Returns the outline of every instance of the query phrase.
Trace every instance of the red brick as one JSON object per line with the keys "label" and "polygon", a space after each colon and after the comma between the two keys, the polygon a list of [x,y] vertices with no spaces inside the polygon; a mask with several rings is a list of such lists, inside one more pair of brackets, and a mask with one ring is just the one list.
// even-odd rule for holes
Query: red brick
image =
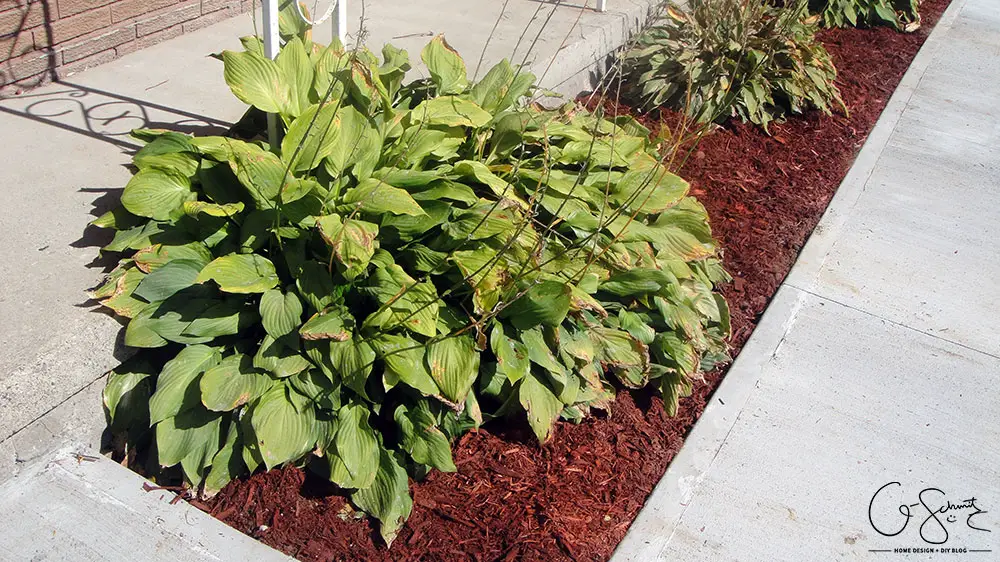
{"label": "red brick", "polygon": [[4,36],[0,36],[0,61],[19,56],[34,50],[34,43],[32,31],[28,30],[15,35]]}
{"label": "red brick", "polygon": [[61,66],[57,68],[57,73],[60,78],[64,78],[77,72],[82,71],[95,66],[109,62],[117,58],[117,55],[114,48],[109,49],[87,57]]}
{"label": "red brick", "polygon": [[138,21],[136,25],[137,32],[137,36],[141,37],[167,28],[198,17],[200,14],[200,6],[195,3],[191,3],[183,7],[149,18]]}
{"label": "red brick", "polygon": [[72,62],[102,51],[110,49],[135,39],[136,33],[134,24],[129,24],[124,27],[103,33],[89,38],[62,49],[64,63]]}
{"label": "red brick", "polygon": [[201,10],[202,14],[206,14],[220,10],[226,9],[230,10],[239,11],[241,7],[241,0],[201,0]]}
{"label": "red brick", "polygon": [[224,9],[215,11],[183,24],[184,33],[192,32],[236,16],[239,12],[238,9]]}
{"label": "red brick", "polygon": [[0,37],[14,35],[18,33],[43,24],[45,20],[44,8],[42,3],[38,2],[25,5],[23,0],[18,0],[18,5],[11,7],[12,3],[4,2],[0,12]]}
{"label": "red brick", "polygon": [[112,4],[112,19],[115,23],[159,10],[165,8],[185,3],[180,0],[122,0]]}
{"label": "red brick", "polygon": [[50,0],[50,5],[57,4],[59,18],[63,18],[112,3],[114,0]]}
{"label": "red brick", "polygon": [[178,24],[151,34],[140,37],[136,43],[136,49],[143,49],[161,42],[170,39],[180,36],[183,32],[182,25]]}
{"label": "red brick", "polygon": [[52,35],[51,39],[52,45],[57,45],[71,39],[105,28],[111,24],[110,8],[104,7],[89,11],[64,19],[59,19],[51,24]]}
{"label": "red brick", "polygon": [[[0,64],[0,82],[5,83],[9,83],[23,80],[47,71],[50,66],[50,59],[49,54],[41,51],[35,51],[13,58]],[[51,63],[58,64],[58,55],[53,55],[54,59]]]}

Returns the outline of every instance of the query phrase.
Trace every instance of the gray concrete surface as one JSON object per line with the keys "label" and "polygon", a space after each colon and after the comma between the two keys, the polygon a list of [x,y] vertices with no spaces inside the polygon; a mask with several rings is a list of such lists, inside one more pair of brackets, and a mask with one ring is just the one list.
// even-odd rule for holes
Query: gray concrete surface
{"label": "gray concrete surface", "polygon": [[[98,247],[109,240],[100,231],[86,230],[87,222],[113,205],[128,177],[129,151],[137,146],[126,134],[136,127],[164,127],[209,134],[223,129],[240,117],[244,108],[223,82],[221,63],[206,55],[227,48],[239,48],[238,37],[253,34],[253,17],[244,15],[135,53],[77,75],[57,84],[0,100],[0,126],[5,144],[5,163],[0,173],[7,197],[0,219],[6,242],[0,249],[0,315],[0,343],[6,351],[0,357],[0,451],[11,446],[5,441],[101,377],[122,358],[119,323],[87,306],[85,291],[98,283],[108,262],[93,263]],[[364,3],[368,44],[377,50],[386,41],[408,49],[417,64],[421,48],[434,34],[445,33],[450,43],[464,55],[472,75],[482,54],[480,76],[502,57],[529,64],[546,86],[572,95],[588,87],[607,56],[644,17],[653,0],[616,0],[604,14],[569,4],[561,6],[530,0],[511,0],[498,23],[502,4],[491,0],[395,2],[391,0],[369,0]],[[104,425],[98,402],[90,419],[80,420],[79,437],[89,439]],[[358,37],[362,2],[350,2],[351,37]],[[326,41],[331,32],[326,25],[316,30],[317,39]],[[484,45],[495,23],[498,29],[484,51]],[[420,77],[419,67],[410,76]]]}
{"label": "gray concrete surface", "polygon": [[[994,242],[1000,237],[1000,152],[1000,3],[996,0],[955,0],[913,63],[812,237],[753,335],[613,557],[613,562],[667,560],[736,560],[740,561],[1000,559],[1000,281],[1000,255]],[[945,524],[939,527],[919,501],[926,488],[923,499],[932,508],[973,498],[981,513],[968,526],[969,507],[937,515]],[[912,519],[902,516],[899,505],[910,506]],[[896,549],[934,549],[930,552],[896,552]],[[967,549],[958,555],[939,549]],[[877,495],[880,486],[899,481]]]}
{"label": "gray concrete surface", "polygon": [[0,535],[0,561],[44,560],[89,562],[115,560],[221,561],[225,560],[288,561],[292,559],[236,531],[185,502],[170,503],[175,495],[169,491],[143,489],[144,479],[104,457],[81,456],[77,447],[67,447],[57,451],[47,459],[29,466],[18,478],[0,485],[0,513],[4,513],[4,525]]}

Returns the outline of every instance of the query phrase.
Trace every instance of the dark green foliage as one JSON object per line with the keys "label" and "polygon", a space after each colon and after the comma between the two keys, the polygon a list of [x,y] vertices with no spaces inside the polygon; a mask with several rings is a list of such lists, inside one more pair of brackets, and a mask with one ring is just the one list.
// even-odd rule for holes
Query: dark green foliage
{"label": "dark green foliage", "polygon": [[864,27],[882,25],[890,26],[908,32],[916,30],[919,26],[920,18],[918,11],[919,5],[919,0],[809,0],[809,8],[811,13],[819,15],[824,26],[829,27]]}

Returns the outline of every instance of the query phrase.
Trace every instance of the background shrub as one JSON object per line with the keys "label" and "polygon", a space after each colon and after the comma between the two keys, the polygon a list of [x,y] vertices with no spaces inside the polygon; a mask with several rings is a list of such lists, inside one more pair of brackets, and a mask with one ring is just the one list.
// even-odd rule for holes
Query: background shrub
{"label": "background shrub", "polygon": [[540,441],[546,441],[557,418],[580,421],[594,408],[607,409],[617,386],[657,388],[671,413],[699,374],[725,359],[730,314],[713,285],[728,278],[720,264],[705,210],[650,145],[649,131],[628,117],[606,119],[570,105],[551,112],[524,102],[535,76],[502,60],[477,83],[469,81],[463,60],[438,36],[421,53],[431,78],[404,85],[408,53],[387,45],[380,58],[366,50],[322,47],[300,33],[286,44],[274,62],[262,56],[259,40],[245,38],[245,52],[223,52],[225,78],[235,95],[258,110],[278,114],[284,140],[272,151],[263,140],[189,136],[159,129],[133,133],[148,142],[133,158],[137,172],[123,191],[121,207],[94,221],[117,232],[105,250],[127,255],[93,296],[126,320],[125,343],[140,353],[111,373],[103,396],[113,433],[135,447],[151,427],[158,465],[179,466],[186,482],[210,495],[240,474],[290,463],[307,466],[349,491],[354,505],[381,520],[381,534],[390,544],[411,510],[407,475],[421,476],[431,469],[454,471],[449,441],[489,419],[524,415]]}
{"label": "background shrub", "polygon": [[918,11],[920,0],[810,0],[809,7],[811,12],[820,16],[823,25],[827,27],[861,27],[881,25],[891,26],[897,29],[907,31],[915,31],[919,26],[920,19]]}
{"label": "background shrub", "polygon": [[826,50],[815,38],[817,18],[807,18],[807,7],[803,1],[784,7],[772,6],[764,0],[692,0],[690,12],[671,5],[660,19],[637,38],[635,47],[625,55],[626,76],[634,96],[647,109],[659,106],[681,109],[700,123],[722,120],[732,116],[767,127],[771,121],[815,107],[829,114],[833,105],[844,106],[834,82],[836,71]]}

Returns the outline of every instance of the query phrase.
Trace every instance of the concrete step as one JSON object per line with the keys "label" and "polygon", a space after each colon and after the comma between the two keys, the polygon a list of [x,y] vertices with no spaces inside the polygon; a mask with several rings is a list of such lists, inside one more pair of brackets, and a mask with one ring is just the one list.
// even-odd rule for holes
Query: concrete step
{"label": "concrete step", "polygon": [[143,487],[147,480],[91,450],[69,446],[58,450],[48,458],[20,471],[17,476],[0,485],[0,513],[4,513],[4,524],[0,529],[0,560],[132,561],[137,560],[166,562],[240,560],[285,562],[290,558],[227,526],[184,501],[171,504],[174,494],[163,490],[145,491]]}

